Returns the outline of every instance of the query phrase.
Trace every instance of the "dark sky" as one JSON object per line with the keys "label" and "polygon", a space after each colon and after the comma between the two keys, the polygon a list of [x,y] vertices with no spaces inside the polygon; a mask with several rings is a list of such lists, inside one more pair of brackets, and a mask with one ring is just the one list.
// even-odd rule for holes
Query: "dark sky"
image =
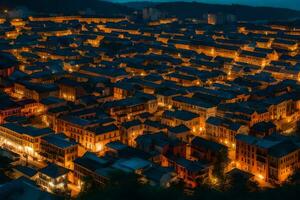
{"label": "dark sky", "polygon": [[[192,1],[196,1],[208,3],[214,3],[231,4],[233,3],[238,4],[242,4],[256,6],[267,6],[278,7],[295,9],[300,10],[300,0],[147,0],[150,1]],[[114,1],[120,2],[135,1],[146,1],[144,0],[111,0]]]}

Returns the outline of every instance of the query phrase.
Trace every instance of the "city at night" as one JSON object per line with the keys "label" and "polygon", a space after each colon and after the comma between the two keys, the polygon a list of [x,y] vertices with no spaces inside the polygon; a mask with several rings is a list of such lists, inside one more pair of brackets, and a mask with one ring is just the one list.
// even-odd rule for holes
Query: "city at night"
{"label": "city at night", "polygon": [[300,0],[105,0],[0,0],[0,200],[186,200],[289,200],[298,199],[300,194]]}

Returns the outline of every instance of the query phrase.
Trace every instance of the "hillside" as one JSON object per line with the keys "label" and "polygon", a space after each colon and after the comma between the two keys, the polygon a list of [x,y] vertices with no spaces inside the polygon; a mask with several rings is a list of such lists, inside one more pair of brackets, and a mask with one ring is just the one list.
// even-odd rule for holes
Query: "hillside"
{"label": "hillside", "polygon": [[138,10],[142,9],[146,7],[152,7],[160,3],[153,1],[154,2],[150,1],[130,1],[128,2],[121,3],[122,5],[126,5],[127,7],[132,8]]}
{"label": "hillside", "polygon": [[192,2],[168,2],[162,3],[146,1],[142,1],[122,3],[115,3],[107,1],[95,0],[0,0],[0,10],[7,9],[23,8],[24,7],[35,14],[66,14],[70,15],[79,13],[88,10],[90,14],[102,15],[109,16],[124,15],[132,13],[133,10],[138,10],[147,7],[154,7],[168,14],[168,16],[175,16],[179,18],[202,18],[204,14],[211,13],[226,13],[235,14],[238,20],[252,21],[257,20],[285,20],[289,19],[300,18],[300,11],[280,8],[260,7],[256,7],[237,5],[229,5],[211,4]]}
{"label": "hillside", "polygon": [[238,5],[228,5],[212,4],[208,4],[193,2],[167,2],[165,3],[160,3],[155,5],[154,7],[169,14],[171,16],[176,16],[180,18],[200,18],[206,13],[220,13],[218,12],[235,14],[238,20],[245,20],[249,21],[258,20],[285,20],[289,19],[300,18],[300,11],[293,10],[289,9],[278,8],[264,7],[257,7]]}
{"label": "hillside", "polygon": [[5,9],[13,9],[21,7],[24,7],[36,13],[51,14],[77,14],[81,11],[89,10],[93,12],[98,15],[121,15],[131,13],[131,9],[126,6],[106,1],[94,0],[1,0],[0,4],[0,8]]}

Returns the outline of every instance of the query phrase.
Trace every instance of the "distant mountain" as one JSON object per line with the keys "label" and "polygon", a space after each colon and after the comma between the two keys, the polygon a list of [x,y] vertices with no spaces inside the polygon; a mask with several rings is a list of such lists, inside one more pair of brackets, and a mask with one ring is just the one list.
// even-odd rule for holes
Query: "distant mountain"
{"label": "distant mountain", "polygon": [[67,14],[72,15],[82,13],[82,12],[96,15],[115,16],[125,15],[133,13],[133,10],[138,10],[147,7],[153,7],[164,12],[169,16],[175,16],[179,18],[202,18],[204,14],[211,13],[228,13],[236,15],[238,20],[252,21],[257,20],[285,20],[289,19],[300,18],[300,11],[281,8],[259,7],[236,5],[230,5],[210,4],[194,2],[162,2],[162,3],[151,1],[141,1],[121,3],[114,3],[110,1],[122,1],[120,0],[106,0],[108,1],[100,0],[0,0],[0,16],[1,14],[1,10],[6,9],[14,9],[25,8],[29,10],[31,14],[57,14]]}
{"label": "distant mountain", "polygon": [[[148,2],[154,3],[171,2],[181,1],[190,2],[196,2],[214,4],[223,4],[228,5],[235,4],[252,6],[256,6],[261,7],[261,6],[268,7],[287,8],[291,9],[298,10],[300,11],[300,5],[299,0],[152,0]],[[112,2],[125,3],[131,2],[135,3],[139,3],[143,1],[137,0],[111,0]]]}
{"label": "distant mountain", "polygon": [[106,1],[98,0],[0,0],[0,9],[9,9],[25,8],[36,13],[51,14],[77,14],[80,12],[89,10],[89,12],[94,13],[98,15],[122,15],[130,13],[133,11],[126,6],[119,4]]}
{"label": "distant mountain", "polygon": [[252,21],[257,20],[286,20],[291,19],[300,18],[300,11],[282,8],[264,7],[258,7],[239,5],[231,5],[209,4],[193,2],[166,2],[164,3],[160,3],[155,5],[154,7],[169,14],[171,16],[176,16],[180,18],[198,18],[196,17],[202,18],[203,14],[210,13],[227,13],[236,15],[238,20]]}
{"label": "distant mountain", "polygon": [[142,9],[146,7],[152,7],[158,4],[159,4],[159,2],[151,1],[130,1],[128,2],[123,2],[122,4],[134,9]]}

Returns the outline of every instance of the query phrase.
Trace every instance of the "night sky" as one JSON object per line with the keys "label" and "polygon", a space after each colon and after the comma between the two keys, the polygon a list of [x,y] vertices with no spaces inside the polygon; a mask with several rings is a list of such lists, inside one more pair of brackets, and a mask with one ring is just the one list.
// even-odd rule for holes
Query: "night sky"
{"label": "night sky", "polygon": [[[290,8],[300,10],[300,0],[152,0],[154,1],[160,1],[164,2],[169,1],[195,1],[209,3],[213,3],[232,4],[232,3],[239,4],[243,4],[255,6],[270,6],[275,7]],[[118,2],[137,1],[148,1],[146,0],[114,0],[112,1]],[[152,1],[151,0],[147,0],[150,1]]]}

